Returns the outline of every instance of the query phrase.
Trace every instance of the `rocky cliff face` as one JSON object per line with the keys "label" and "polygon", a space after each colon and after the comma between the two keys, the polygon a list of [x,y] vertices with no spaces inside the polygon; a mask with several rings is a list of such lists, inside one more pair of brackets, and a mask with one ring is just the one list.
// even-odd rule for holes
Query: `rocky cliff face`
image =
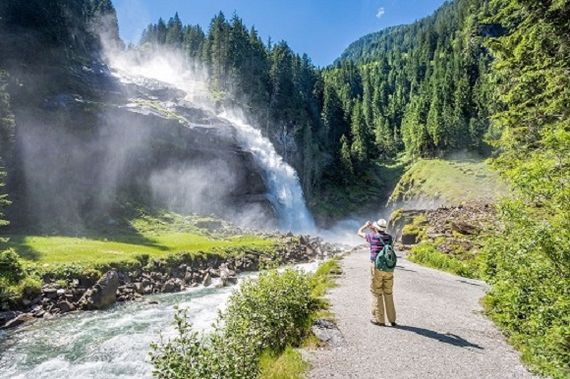
{"label": "rocky cliff face", "polygon": [[[99,223],[112,223],[134,205],[165,207],[184,212],[213,213],[232,218],[236,222],[245,217],[257,219],[263,224],[274,215],[267,199],[263,174],[249,153],[239,147],[232,125],[184,100],[184,94],[161,83],[124,83],[111,73],[103,60],[101,44],[93,28],[103,22],[100,14],[96,13],[98,1],[25,1],[8,0],[0,5],[1,67],[10,74],[9,94],[16,123],[14,154],[7,158],[11,197],[14,202],[10,216],[15,226],[34,225],[46,231],[66,229],[77,232]],[[102,16],[114,18],[113,12]]]}

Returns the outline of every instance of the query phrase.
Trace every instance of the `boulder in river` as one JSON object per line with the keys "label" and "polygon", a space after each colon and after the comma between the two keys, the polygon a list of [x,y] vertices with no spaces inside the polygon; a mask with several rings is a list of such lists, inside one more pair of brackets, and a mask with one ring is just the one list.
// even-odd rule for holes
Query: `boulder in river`
{"label": "boulder in river", "polygon": [[117,272],[113,270],[114,271],[109,271],[103,275],[95,285],[84,294],[80,302],[85,309],[91,310],[104,308],[116,302],[117,298],[116,293],[119,286],[119,278]]}
{"label": "boulder in river", "polygon": [[21,314],[7,322],[3,327],[3,329],[7,329],[11,328],[16,327],[32,320],[34,320],[34,316],[30,313],[23,313]]}

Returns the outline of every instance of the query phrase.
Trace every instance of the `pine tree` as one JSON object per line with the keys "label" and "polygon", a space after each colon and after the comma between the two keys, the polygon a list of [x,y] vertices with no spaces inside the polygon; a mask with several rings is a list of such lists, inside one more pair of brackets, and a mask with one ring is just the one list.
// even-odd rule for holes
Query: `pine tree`
{"label": "pine tree", "polygon": [[354,170],[352,162],[351,150],[350,147],[349,142],[345,135],[342,135],[340,142],[340,150],[339,154],[341,170],[340,176],[346,180],[350,179],[354,174]]}
{"label": "pine tree", "polygon": [[170,18],[167,25],[167,29],[165,37],[165,44],[175,47],[181,47],[183,40],[183,26],[181,21],[177,12],[176,12],[174,17]]}
{"label": "pine tree", "polygon": [[370,140],[363,113],[362,112],[362,106],[360,102],[356,102],[353,108],[351,123],[351,134],[352,138],[351,151],[352,156],[356,164],[359,169],[365,166],[369,157],[369,148]]}
{"label": "pine tree", "polygon": [[7,174],[6,170],[11,160],[12,160],[14,136],[15,132],[14,127],[14,117],[11,111],[10,102],[10,98],[7,92],[8,76],[6,72],[0,69],[0,226],[6,225],[8,223],[4,218],[5,208],[11,204],[5,191],[5,181]]}

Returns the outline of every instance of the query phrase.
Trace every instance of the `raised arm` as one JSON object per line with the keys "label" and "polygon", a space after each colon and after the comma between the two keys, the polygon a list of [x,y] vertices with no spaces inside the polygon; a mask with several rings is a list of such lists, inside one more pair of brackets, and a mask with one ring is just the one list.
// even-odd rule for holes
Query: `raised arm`
{"label": "raised arm", "polygon": [[361,238],[366,238],[366,234],[364,232],[371,224],[370,220],[369,222],[368,220],[363,226],[361,226],[357,233]]}

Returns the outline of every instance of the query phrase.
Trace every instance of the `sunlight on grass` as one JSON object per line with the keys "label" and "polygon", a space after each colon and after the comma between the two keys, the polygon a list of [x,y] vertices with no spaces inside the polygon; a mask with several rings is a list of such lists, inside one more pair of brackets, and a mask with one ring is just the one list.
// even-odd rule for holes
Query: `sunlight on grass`
{"label": "sunlight on grass", "polygon": [[468,202],[494,202],[500,197],[507,194],[507,188],[501,181],[496,173],[489,168],[485,161],[473,159],[462,160],[422,159],[413,164],[402,178],[391,196],[390,201],[438,199],[449,205],[456,205]]}
{"label": "sunlight on grass", "polygon": [[274,240],[251,235],[228,237],[221,239],[212,237],[201,231],[178,215],[168,215],[168,217],[152,218],[148,216],[134,220],[130,223],[134,230],[119,230],[112,234],[91,235],[83,237],[63,236],[13,235],[9,237],[8,247],[13,248],[21,257],[30,262],[41,264],[55,264],[74,263],[84,265],[135,261],[137,256],[144,254],[150,257],[162,257],[181,252],[215,252],[223,255],[226,250],[250,248],[260,250],[269,250],[275,245]]}

